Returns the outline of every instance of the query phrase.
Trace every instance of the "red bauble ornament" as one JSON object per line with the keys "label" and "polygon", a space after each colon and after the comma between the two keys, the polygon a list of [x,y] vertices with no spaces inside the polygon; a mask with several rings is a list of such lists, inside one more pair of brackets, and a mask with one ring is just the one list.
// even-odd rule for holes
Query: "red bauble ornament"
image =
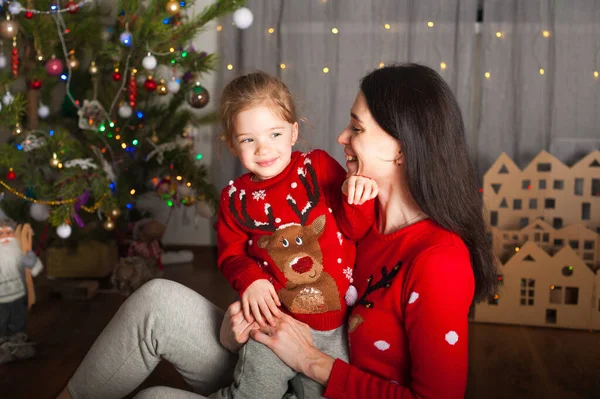
{"label": "red bauble ornament", "polygon": [[150,92],[154,91],[157,87],[157,83],[155,80],[154,81],[150,75],[144,83],[144,86],[147,91]]}
{"label": "red bauble ornament", "polygon": [[15,179],[16,178],[16,174],[13,170],[9,170],[7,173],[6,178],[7,176],[7,180],[11,181]]}
{"label": "red bauble ornament", "polygon": [[75,14],[77,13],[79,9],[78,2],[72,1],[68,1],[65,5],[65,7],[70,14]]}
{"label": "red bauble ornament", "polygon": [[24,15],[26,19],[30,19],[33,18],[34,13],[30,11],[26,11],[24,14]]}
{"label": "red bauble ornament", "polygon": [[32,89],[38,90],[41,89],[42,85],[42,83],[40,80],[36,79],[33,80],[29,82],[29,87]]}
{"label": "red bauble ornament", "polygon": [[112,75],[112,79],[115,81],[120,81],[122,77],[123,76],[119,73],[121,72],[115,71]]}
{"label": "red bauble ornament", "polygon": [[16,79],[18,77],[19,71],[19,66],[20,62],[19,57],[18,50],[15,43],[13,43],[13,47],[11,55],[11,68],[13,76]]}
{"label": "red bauble ornament", "polygon": [[46,62],[45,67],[45,68],[47,72],[50,76],[56,76],[60,75],[63,71],[63,65],[61,61],[53,56],[51,59]]}

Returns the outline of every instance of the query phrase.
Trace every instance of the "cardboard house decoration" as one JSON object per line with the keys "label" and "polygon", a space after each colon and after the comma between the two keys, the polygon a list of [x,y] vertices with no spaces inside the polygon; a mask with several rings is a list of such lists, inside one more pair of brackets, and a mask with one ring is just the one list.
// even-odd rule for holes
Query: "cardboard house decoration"
{"label": "cardboard house decoration", "polygon": [[527,226],[519,230],[503,230],[491,227],[492,241],[492,246],[494,254],[504,265],[527,241],[532,241],[551,256],[558,252],[564,246],[570,246],[573,250],[593,272],[600,268],[600,235],[587,228],[582,224],[575,224],[559,229],[555,229],[547,223],[540,219],[536,219]]}
{"label": "cardboard house decoration", "polygon": [[489,225],[502,230],[515,230],[524,228],[537,218],[541,218],[556,229],[580,223],[595,232],[600,234],[600,150],[589,154],[570,168],[546,151],[542,151],[522,170],[503,152],[484,176],[483,198],[487,208],[486,217]]}
{"label": "cardboard house decoration", "polygon": [[483,194],[490,237],[494,253],[500,261],[499,294],[488,301],[475,306],[474,321],[526,325],[600,330],[600,151],[591,152],[570,168],[543,150],[522,170],[503,152],[484,176]]}
{"label": "cardboard house decoration", "polygon": [[584,329],[600,329],[600,274],[595,274],[574,251],[570,246],[565,246],[553,256],[549,254],[533,242],[527,242],[505,265],[501,266],[500,291],[496,297],[475,306],[475,321],[485,322]]}

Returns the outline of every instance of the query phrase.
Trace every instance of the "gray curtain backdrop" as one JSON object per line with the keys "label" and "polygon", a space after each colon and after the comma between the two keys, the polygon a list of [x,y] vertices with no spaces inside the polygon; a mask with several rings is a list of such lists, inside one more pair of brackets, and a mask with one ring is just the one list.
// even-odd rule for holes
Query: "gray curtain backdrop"
{"label": "gray curtain backdrop", "polygon": [[[301,114],[309,122],[301,126],[302,142],[299,149],[322,148],[342,162],[343,150],[336,142],[336,136],[348,125],[350,108],[357,92],[359,78],[381,64],[397,62],[419,62],[436,69],[451,86],[461,106],[473,157],[481,176],[501,152],[507,152],[522,168],[541,149],[549,150],[564,161],[571,161],[583,153],[600,146],[599,81],[593,77],[593,70],[600,70],[598,50],[600,46],[600,0],[484,0],[484,23],[475,24],[480,0],[249,0],[247,6],[254,14],[253,26],[242,31],[233,26],[232,17],[224,19],[219,33],[220,63],[217,90],[236,76],[259,69],[281,77],[292,90]],[[221,144],[215,161],[217,184],[222,187],[244,170]],[[541,34],[544,28],[551,33],[547,39]],[[215,101],[219,101],[219,93],[214,93]]]}

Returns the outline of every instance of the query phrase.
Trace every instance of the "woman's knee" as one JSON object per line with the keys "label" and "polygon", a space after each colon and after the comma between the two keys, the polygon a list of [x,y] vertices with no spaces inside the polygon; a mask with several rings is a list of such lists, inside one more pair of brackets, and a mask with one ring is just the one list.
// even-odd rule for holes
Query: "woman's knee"
{"label": "woman's knee", "polygon": [[173,302],[178,295],[178,290],[186,289],[184,286],[173,281],[162,279],[154,279],[145,283],[128,298],[122,306],[123,312],[131,309],[137,312],[141,312],[146,309],[155,313],[160,311],[164,306],[168,311],[168,306]]}
{"label": "woman's knee", "polygon": [[133,399],[184,399],[199,398],[203,398],[203,397],[190,392],[167,387],[152,387],[144,390],[138,393]]}

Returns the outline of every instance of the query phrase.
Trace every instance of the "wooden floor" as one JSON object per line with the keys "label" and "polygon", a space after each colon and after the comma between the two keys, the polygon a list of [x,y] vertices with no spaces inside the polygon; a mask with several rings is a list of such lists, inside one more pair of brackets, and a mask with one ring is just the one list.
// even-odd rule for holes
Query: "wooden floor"
{"label": "wooden floor", "polygon": [[[470,330],[469,378],[466,398],[600,398],[600,333],[596,332],[480,324],[471,324]],[[43,278],[38,278],[39,302],[29,315],[28,335],[38,344],[38,355],[32,360],[0,366],[0,399],[52,399],[62,389],[95,339],[122,303],[121,297],[113,293],[100,293],[90,301],[76,301],[51,298],[47,293],[47,283]],[[214,248],[197,248],[194,264],[171,266],[166,269],[165,278],[177,281],[194,289],[221,307],[225,307],[236,297],[216,268]],[[162,362],[140,389],[154,385],[165,385],[187,389],[185,382],[169,364]]]}

